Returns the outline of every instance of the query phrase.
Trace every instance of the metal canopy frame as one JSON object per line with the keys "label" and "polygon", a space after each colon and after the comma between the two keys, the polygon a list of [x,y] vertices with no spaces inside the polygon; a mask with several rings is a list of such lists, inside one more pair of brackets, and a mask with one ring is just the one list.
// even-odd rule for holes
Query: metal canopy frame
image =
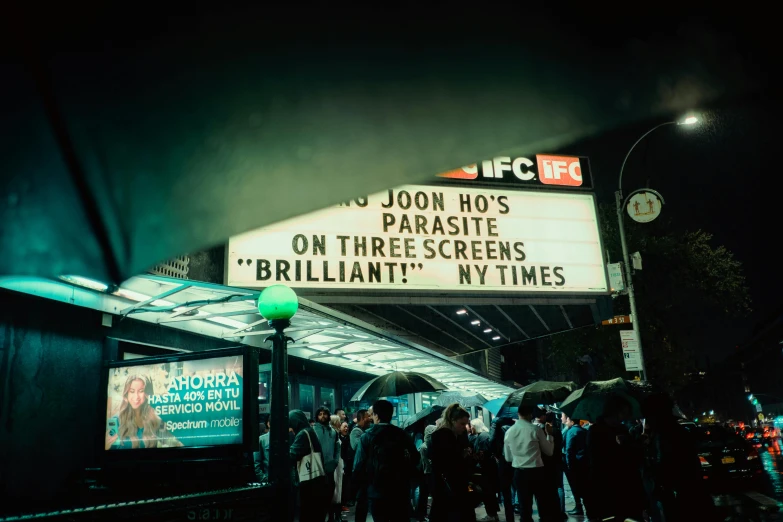
{"label": "metal canopy frame", "polygon": [[[258,292],[212,284],[145,274],[131,278],[110,294],[100,292],[53,279],[26,277],[0,278],[0,287],[83,306],[116,315],[126,315],[133,319],[221,339],[232,338],[243,344],[271,349],[271,343],[267,342],[264,334],[272,333],[256,309],[248,306],[257,299]],[[373,377],[395,369],[425,371],[428,375],[444,383],[449,389],[483,395],[489,399],[508,395],[513,389],[505,384],[483,376],[473,368],[445,355],[375,327],[346,314],[300,298],[300,308],[286,332],[302,332],[297,340],[289,344],[288,351],[290,355],[361,372]],[[248,331],[263,324],[262,329]]]}
{"label": "metal canopy frame", "polygon": [[530,339],[530,335],[525,332],[518,324],[518,323],[511,318],[508,313],[505,312],[501,307],[496,304],[495,307],[504,317],[507,321],[513,325],[526,339]]}

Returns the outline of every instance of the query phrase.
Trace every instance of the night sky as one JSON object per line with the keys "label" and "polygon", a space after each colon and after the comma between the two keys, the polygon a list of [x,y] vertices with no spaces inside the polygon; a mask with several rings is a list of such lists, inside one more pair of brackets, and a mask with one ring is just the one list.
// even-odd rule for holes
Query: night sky
{"label": "night sky", "polygon": [[[725,245],[743,264],[752,299],[753,313],[747,318],[730,321],[718,317],[711,325],[693,325],[702,330],[705,341],[700,351],[699,365],[718,362],[751,337],[754,326],[783,311],[781,292],[780,216],[783,191],[783,171],[780,160],[781,136],[780,126],[783,121],[783,104],[780,96],[766,95],[736,103],[725,103],[711,109],[695,110],[704,120],[695,127],[666,126],[655,131],[636,147],[626,166],[623,183],[624,194],[647,185],[661,192],[666,202],[663,211],[679,230],[706,230],[714,235],[714,246]],[[561,151],[590,157],[599,202],[613,202],[620,166],[627,151],[638,138],[664,118],[586,140]]]}

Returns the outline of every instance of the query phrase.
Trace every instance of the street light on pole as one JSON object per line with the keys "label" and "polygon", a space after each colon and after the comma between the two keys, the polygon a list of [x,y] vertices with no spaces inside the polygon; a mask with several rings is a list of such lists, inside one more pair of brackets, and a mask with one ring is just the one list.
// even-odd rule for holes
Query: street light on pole
{"label": "street light on pole", "polygon": [[257,304],[259,312],[276,332],[266,339],[272,341],[272,366],[271,401],[269,475],[277,482],[278,496],[281,500],[277,505],[278,511],[276,520],[289,520],[289,507],[287,500],[290,487],[288,429],[288,362],[287,345],[290,340],[283,331],[290,325],[290,320],[298,310],[298,299],[294,291],[285,285],[274,285],[262,290]]}
{"label": "street light on pole", "polygon": [[[679,122],[677,121],[671,121],[662,123],[649,130],[640,137],[632,146],[627,153],[621,166],[618,183],[618,189],[615,194],[619,229],[623,258],[623,262],[627,276],[627,289],[629,300],[633,329],[638,345],[642,376],[645,381],[647,380],[647,374],[641,339],[638,314],[636,306],[635,293],[632,277],[630,258],[625,235],[623,210],[626,206],[628,199],[623,200],[622,185],[622,181],[625,165],[630,155],[637,145],[647,136],[659,128],[670,125],[692,125],[698,122],[698,118],[694,116],[690,116]],[[629,196],[630,197],[634,195],[633,191]]]}

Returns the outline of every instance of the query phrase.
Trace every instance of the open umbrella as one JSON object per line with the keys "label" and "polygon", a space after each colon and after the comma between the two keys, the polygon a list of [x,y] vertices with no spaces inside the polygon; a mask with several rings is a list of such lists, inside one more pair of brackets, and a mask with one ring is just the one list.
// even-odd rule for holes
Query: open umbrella
{"label": "open umbrella", "polygon": [[446,386],[428,375],[414,372],[408,372],[396,371],[378,377],[368,382],[359,389],[352,397],[350,401],[357,401],[365,399],[375,399],[381,397],[392,397],[414,393],[446,390]]}
{"label": "open umbrella", "polygon": [[[513,17],[491,20],[494,31],[450,45],[454,34],[475,34],[475,16],[439,24],[425,19],[386,23],[328,12],[271,15],[266,8],[213,7],[209,12],[184,13],[162,5],[151,18],[145,11],[134,15],[119,5],[97,10],[73,9],[16,26],[8,52],[21,54],[1,61],[0,132],[0,273],[42,276],[72,274],[118,283],[166,259],[222,243],[230,236],[406,182],[424,181],[439,173],[492,157],[562,150],[579,138],[699,106],[720,95],[737,96],[756,88],[751,67],[742,67],[732,45],[702,44],[723,41],[724,32],[701,25],[700,38],[685,39],[676,16],[657,22],[655,37],[638,46],[636,33],[619,31],[613,22],[590,20],[590,31],[564,33],[561,16],[543,16],[520,32]],[[755,29],[742,45],[762,52],[775,46],[756,40],[768,32]],[[765,63],[756,53],[747,51],[756,63]],[[587,35],[610,35],[600,41]]]}
{"label": "open umbrella", "polygon": [[492,415],[497,416],[498,412],[505,402],[507,398],[501,397],[487,402],[481,406],[484,410],[489,411]]}
{"label": "open umbrella", "polygon": [[640,395],[627,380],[617,378],[606,381],[591,381],[584,387],[571,393],[558,408],[571,418],[585,420],[593,422],[602,415],[607,401],[611,396],[620,396],[630,403],[632,409],[631,414],[633,418],[641,418]]}
{"label": "open umbrella", "polygon": [[493,416],[497,417],[516,418],[518,414],[518,407],[510,407],[502,408],[507,399],[508,398],[502,397],[487,402],[481,407],[485,410],[490,412]]}
{"label": "open umbrella", "polygon": [[464,408],[474,407],[475,406],[481,406],[487,402],[483,396],[479,394],[463,394],[462,392],[452,391],[441,393],[436,400],[437,405],[446,406],[457,403]]}
{"label": "open umbrella", "polygon": [[513,417],[511,409],[517,408],[521,405],[535,406],[541,404],[550,405],[565,400],[573,390],[577,388],[577,384],[573,382],[543,381],[538,381],[516,390],[510,394],[498,412],[498,416],[505,417]]}
{"label": "open umbrella", "polygon": [[403,427],[406,431],[417,432],[422,432],[425,426],[432,424],[441,416],[446,407],[439,405],[434,405],[424,409],[412,417],[406,420]]}

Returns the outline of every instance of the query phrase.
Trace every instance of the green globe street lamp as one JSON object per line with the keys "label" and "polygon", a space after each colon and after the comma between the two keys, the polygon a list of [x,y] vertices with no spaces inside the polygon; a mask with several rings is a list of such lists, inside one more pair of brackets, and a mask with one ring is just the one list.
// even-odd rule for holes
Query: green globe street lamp
{"label": "green globe street lamp", "polygon": [[[298,299],[296,294],[292,289],[285,285],[274,285],[263,290],[259,296],[257,305],[260,314],[269,321],[270,326],[275,327],[274,321],[289,321],[296,313],[298,309]],[[286,323],[285,327],[289,326]]]}
{"label": "green globe street lamp", "polygon": [[278,520],[289,520],[288,494],[290,487],[288,428],[288,367],[287,344],[290,339],[283,332],[290,324],[290,320],[298,311],[298,299],[294,291],[285,285],[274,285],[262,290],[257,303],[259,312],[276,332],[266,339],[272,342],[271,414],[270,425],[270,455],[269,459],[270,471],[269,476],[277,483],[281,497],[278,507],[280,511]]}

